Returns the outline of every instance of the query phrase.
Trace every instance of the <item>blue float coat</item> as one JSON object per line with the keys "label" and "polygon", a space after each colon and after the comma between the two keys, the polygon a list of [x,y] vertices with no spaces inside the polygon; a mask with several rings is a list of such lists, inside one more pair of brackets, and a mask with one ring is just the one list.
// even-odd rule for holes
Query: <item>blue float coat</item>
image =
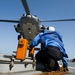
{"label": "blue float coat", "polygon": [[[64,57],[68,58],[68,55],[66,53],[62,39],[62,38],[59,34],[59,32],[58,34],[55,30],[55,32],[51,32],[47,30],[44,30],[44,31],[38,34],[33,40],[30,46],[32,48],[36,46],[40,43],[41,43],[41,49],[44,50],[49,46],[53,46],[58,47],[63,54]],[[63,60],[63,63],[65,63],[65,59],[63,58],[62,62]],[[67,66],[67,62],[66,60],[66,64]]]}

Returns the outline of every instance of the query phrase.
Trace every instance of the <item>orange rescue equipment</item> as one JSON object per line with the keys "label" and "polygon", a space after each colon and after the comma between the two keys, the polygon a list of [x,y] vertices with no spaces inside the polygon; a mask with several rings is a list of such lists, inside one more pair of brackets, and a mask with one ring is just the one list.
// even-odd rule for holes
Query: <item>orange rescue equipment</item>
{"label": "orange rescue equipment", "polygon": [[21,60],[25,60],[26,56],[27,49],[28,45],[28,41],[26,39],[20,38],[18,42],[17,52],[16,55],[16,59]]}

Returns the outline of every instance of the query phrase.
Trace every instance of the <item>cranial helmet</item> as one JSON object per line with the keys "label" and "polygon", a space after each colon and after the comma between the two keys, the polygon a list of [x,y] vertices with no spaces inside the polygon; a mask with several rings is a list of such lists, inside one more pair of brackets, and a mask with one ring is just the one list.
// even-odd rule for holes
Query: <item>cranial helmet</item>
{"label": "cranial helmet", "polygon": [[50,27],[47,27],[47,31],[48,30],[52,32],[56,31],[54,30],[56,29],[52,26],[48,26]]}

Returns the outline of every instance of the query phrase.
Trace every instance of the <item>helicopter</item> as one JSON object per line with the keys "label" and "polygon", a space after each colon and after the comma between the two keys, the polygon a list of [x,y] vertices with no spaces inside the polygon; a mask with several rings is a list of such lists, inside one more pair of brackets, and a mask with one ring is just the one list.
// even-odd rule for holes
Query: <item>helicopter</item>
{"label": "helicopter", "polygon": [[[23,39],[27,39],[28,40],[28,43],[30,45],[30,44],[33,39],[40,32],[40,24],[41,22],[62,22],[62,21],[75,21],[75,19],[45,20],[45,21],[40,20],[37,16],[33,15],[31,13],[29,9],[28,4],[27,4],[27,0],[21,0],[22,3],[25,11],[26,11],[26,14],[23,14],[23,16],[21,17],[20,20],[2,20],[2,19],[0,19],[0,22],[10,22],[10,23],[19,23],[17,25],[14,25],[14,28],[17,33],[19,33],[20,35],[18,35],[18,40],[19,40],[19,38],[23,37]],[[6,58],[11,58],[11,62],[13,61],[13,56],[6,56],[4,55],[4,57],[6,57]],[[11,67],[12,65],[10,65]],[[11,64],[11,63],[10,63]]]}
{"label": "helicopter", "polygon": [[[29,8],[26,0],[21,0],[23,6],[25,11],[26,11],[26,14],[22,14],[24,15],[19,19],[21,20],[1,20],[0,18],[0,22],[6,22],[15,23],[19,23],[16,25],[14,25],[14,28],[18,34],[19,32],[20,34],[18,37],[18,38],[22,36],[24,37],[22,38],[26,38],[29,42],[29,44],[30,44],[32,40],[40,31],[40,23],[45,22],[57,22],[70,21],[75,21],[75,19],[67,19],[53,20],[44,20],[46,21],[39,20],[39,19],[36,15],[32,15]],[[34,31],[33,32],[33,30],[34,30]]]}

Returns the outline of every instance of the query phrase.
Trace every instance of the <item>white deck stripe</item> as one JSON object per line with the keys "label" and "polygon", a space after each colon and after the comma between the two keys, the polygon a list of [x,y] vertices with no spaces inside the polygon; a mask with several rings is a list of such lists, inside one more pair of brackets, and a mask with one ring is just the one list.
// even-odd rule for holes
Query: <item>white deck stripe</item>
{"label": "white deck stripe", "polygon": [[70,67],[67,68],[74,69],[75,69],[75,67],[68,66]]}

